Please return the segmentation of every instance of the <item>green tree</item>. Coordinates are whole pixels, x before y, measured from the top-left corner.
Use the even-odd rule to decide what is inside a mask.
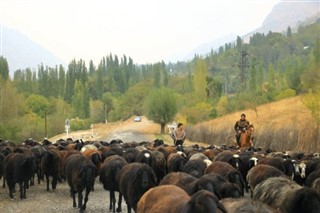
[[[288,26],[286,36],[289,38],[293,37],[292,36],[292,31],[290,26]]]
[[[74,87],[74,94],[72,98],[72,103],[73,113],[74,117],[82,118],[86,118],[85,114],[84,105],[84,88],[81,82],[82,81],[76,80]]]
[[[161,133],[164,134],[165,130],[165,125],[173,119],[177,112],[178,111],[176,98],[172,90],[171,90],[167,88],[159,88],[161,89],[156,89],[150,92],[146,99],[146,100],[145,104],[147,117],[157,123],[160,124],[161,128]]]
[[[43,96],[39,95],[36,95],[32,94],[26,99],[26,103],[29,109],[38,116],[42,118],[44,118],[44,117],[52,112],[52,107],[49,102],[48,99]]]
[[[60,97],[64,97],[65,93],[65,89],[66,77],[65,70],[63,66],[61,64],[59,67],[59,75],[58,79],[59,77],[58,85],[59,95]]]
[[[204,59],[198,58],[196,60],[195,66],[195,70],[193,79],[194,91],[195,97],[198,102],[201,102],[206,101],[207,91],[206,93],[207,85],[207,79],[208,71],[207,66]]]
[[[316,123],[316,128],[317,136],[316,147],[318,151],[320,148],[320,90],[314,91],[311,90],[311,88],[305,96],[304,94],[303,101],[304,105],[311,111],[312,116],[314,119]]]
[[[7,80],[9,76],[9,68],[7,60],[2,56],[0,56],[0,76],[1,76],[3,80]]]

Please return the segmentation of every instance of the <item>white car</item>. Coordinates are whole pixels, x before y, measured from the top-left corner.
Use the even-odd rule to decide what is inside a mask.
[[[134,118],[134,122],[141,122],[141,116],[137,116]]]

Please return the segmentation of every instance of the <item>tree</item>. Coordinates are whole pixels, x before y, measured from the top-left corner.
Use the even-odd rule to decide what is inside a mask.
[[[145,110],[148,118],[161,125],[161,133],[162,135],[165,131],[165,125],[173,119],[178,110],[177,108],[176,99],[174,94],[172,90],[163,87],[159,89],[156,89],[150,92],[146,99],[145,105],[146,109]]]
[[[207,92],[206,93],[207,85],[207,75],[208,71],[207,66],[204,59],[198,58],[196,60],[194,76],[193,81],[194,89],[194,93],[196,98],[198,102],[201,102],[206,101],[207,96],[206,98]]]
[[[304,105],[311,111],[312,116],[314,119],[316,123],[316,130],[317,134],[316,147],[319,152],[320,146],[320,90],[315,91],[315,92],[310,89],[308,93],[304,96],[302,102],[303,100]]]
[[[0,56],[0,76],[1,76],[3,80],[7,80],[9,76],[9,68],[7,60],[2,56]]]
[[[289,38],[291,38],[292,34],[292,31],[290,26],[288,26],[286,36]]]
[[[74,112],[74,116],[80,118],[87,118],[89,117],[90,109],[90,100],[89,93],[88,84],[86,83],[83,85],[80,80],[76,80],[74,88],[74,94],[72,98],[72,105]]]
[[[26,103],[29,109],[38,116],[42,118],[44,118],[46,114],[50,114],[52,111],[52,107],[49,102],[48,99],[43,96],[39,95],[33,95],[35,94],[31,95],[27,98]]]

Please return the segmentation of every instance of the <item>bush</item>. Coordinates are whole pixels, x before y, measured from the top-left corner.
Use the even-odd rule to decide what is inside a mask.
[[[296,91],[292,89],[287,89],[283,91],[282,91],[276,96],[274,98],[275,102],[276,101],[283,99],[292,97],[296,96]]]
[[[74,131],[88,129],[90,128],[90,124],[89,120],[80,119],[78,118],[73,118],[75,119],[71,119],[70,125],[72,126],[70,127],[72,131]]]

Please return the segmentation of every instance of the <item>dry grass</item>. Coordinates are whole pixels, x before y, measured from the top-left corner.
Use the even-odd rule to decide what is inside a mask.
[[[310,112],[303,104],[300,95],[296,97],[287,99],[263,105],[257,108],[257,113],[252,110],[248,110],[242,111],[247,115],[247,119],[255,126],[256,146],[258,146],[280,150],[290,150],[313,151],[317,149],[316,139],[316,134],[315,130],[316,126],[314,119],[312,117]],[[188,129],[189,133],[189,138],[193,141],[203,141],[212,144],[218,144],[216,145],[227,144],[229,145],[234,144],[234,133],[233,128],[236,120],[240,119],[241,112],[238,112],[205,122]]]
[[[255,142],[256,146],[278,150],[287,150],[308,151],[312,152],[316,151],[320,152],[320,146],[316,144],[317,133],[315,129],[316,125],[312,117],[310,112],[303,104],[300,95],[296,97],[287,99],[263,105],[257,108],[257,113],[252,110],[248,110],[242,111],[247,115],[247,119],[255,126]],[[187,136],[186,145],[190,145],[196,143],[203,146],[208,144],[223,145],[221,144],[233,145],[235,141],[234,132],[233,128],[236,120],[240,119],[241,112],[234,113],[215,119],[201,123],[192,127],[186,126]],[[126,131],[130,130],[138,132],[145,135],[150,141],[157,138],[162,139],[168,144],[172,144],[172,140],[168,134],[160,135],[160,125],[153,122],[142,116],[142,122],[136,124],[132,118],[125,121],[103,124],[94,124],[94,134],[92,138],[91,129],[81,131],[71,132],[69,136],[73,138],[81,138],[87,140],[102,140],[106,138],[115,131]],[[49,139],[55,141],[61,138],[66,138],[66,134],[61,134]]]

